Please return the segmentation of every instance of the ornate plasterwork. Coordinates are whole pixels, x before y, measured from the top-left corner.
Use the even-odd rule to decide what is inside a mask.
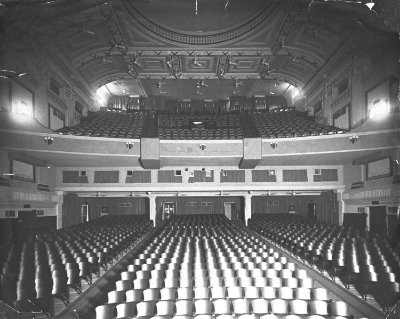
[[[243,23],[234,27],[234,28],[222,32],[218,31],[212,34],[209,33],[205,34],[192,34],[171,30],[156,23],[145,16],[133,6],[130,7],[134,19],[147,29],[161,37],[174,42],[192,45],[210,45],[225,42],[241,36],[252,30],[266,20],[275,10],[280,3],[276,1],[269,6],[268,6],[257,15]]]
[[[47,92],[47,96],[58,105],[63,108],[63,109],[68,110],[68,106],[57,96],[54,94],[49,90]]]

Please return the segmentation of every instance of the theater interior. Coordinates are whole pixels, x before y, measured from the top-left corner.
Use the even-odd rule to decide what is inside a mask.
[[[400,4],[398,0],[129,0],[0,0],[0,318],[121,319],[130,318],[153,319],[400,319]]]

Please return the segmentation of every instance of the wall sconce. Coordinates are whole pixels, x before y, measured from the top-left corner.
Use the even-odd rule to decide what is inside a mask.
[[[45,143],[49,145],[51,145],[53,143],[54,139],[53,137],[45,137],[44,140]]]
[[[274,149],[277,148],[278,144],[278,142],[274,141],[272,142],[270,142],[270,146]]]
[[[205,150],[206,146],[207,145],[203,143],[202,142],[199,146],[202,151]]]
[[[350,137],[349,136],[349,141],[353,144],[357,142],[358,140],[358,136],[354,135]]]
[[[133,148],[134,144],[133,142],[126,142],[126,148],[131,149]]]

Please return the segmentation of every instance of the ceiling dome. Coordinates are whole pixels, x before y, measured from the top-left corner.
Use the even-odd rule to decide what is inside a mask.
[[[165,37],[165,32],[169,32],[190,35],[196,35],[200,36],[218,34],[222,32],[234,32],[236,37],[250,30],[260,23],[276,9],[278,2],[269,0],[249,0],[245,1],[229,0],[178,0],[170,1],[160,0],[150,1],[134,1],[124,4],[128,11],[142,22],[146,26],[154,31],[158,28],[160,33]]]

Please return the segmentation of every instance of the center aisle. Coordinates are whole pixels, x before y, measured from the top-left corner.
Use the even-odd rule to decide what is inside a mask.
[[[290,257],[247,229],[237,223],[231,222],[222,215],[195,215],[193,216],[177,216],[170,220],[166,226],[156,232],[143,244],[128,255],[124,262],[109,270],[114,273],[113,281],[103,285],[102,296],[107,292],[106,302],[92,303],[92,310],[79,318],[102,319],[144,317],[171,318],[177,316],[207,318],[222,318],[246,315],[256,318],[269,314],[263,318],[305,318],[312,315],[320,315],[314,318],[330,318],[334,316],[351,317],[353,309],[315,281],[308,272]]]

